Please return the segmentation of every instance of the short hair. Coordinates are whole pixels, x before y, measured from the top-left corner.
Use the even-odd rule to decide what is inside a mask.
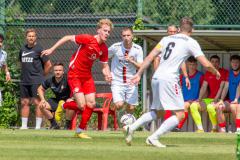
[[[0,38],[3,42],[4,38],[3,34],[0,34]]]
[[[99,29],[103,26],[102,25],[106,24],[106,25],[110,26],[111,31],[113,28],[113,24],[111,20],[109,19],[100,19],[98,23],[97,24],[97,29]]]
[[[25,35],[27,36],[28,33],[33,32],[37,35],[37,33],[35,29],[33,28],[29,28],[28,30],[27,28]]]
[[[190,56],[187,60],[187,62],[196,63],[197,61],[195,57],[194,56]]]
[[[64,67],[63,63],[59,62],[55,62],[53,66],[53,67],[58,66],[63,66]]]
[[[168,25],[167,29],[168,31],[170,27],[172,27],[176,28],[177,31],[178,27],[175,25]]]
[[[240,56],[238,55],[233,55],[230,57],[230,61],[235,60],[236,60],[240,61]]]
[[[129,27],[124,27],[121,32],[121,35],[124,31],[128,31],[129,30],[133,35],[133,29]]]
[[[193,20],[189,17],[183,17],[180,21],[180,30],[183,31],[187,32],[191,32],[193,27]]]
[[[213,59],[218,59],[218,61],[220,61],[220,57],[218,55],[214,55],[210,57],[210,61]]]

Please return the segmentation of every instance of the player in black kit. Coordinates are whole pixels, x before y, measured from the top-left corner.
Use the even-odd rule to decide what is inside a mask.
[[[40,108],[43,114],[51,123],[51,129],[58,129],[60,128],[56,122],[56,120],[58,121],[60,120],[55,117],[54,119],[54,114],[53,114],[56,110],[58,106],[63,107],[61,105],[66,101],[71,101],[71,99],[69,99],[70,95],[70,90],[68,84],[66,75],[64,75],[64,67],[62,63],[56,62],[53,66],[54,76],[51,77],[46,80],[39,86],[38,90],[38,94],[41,100],[40,104]],[[71,123],[71,119],[72,115],[75,112],[72,110],[66,110],[66,121],[65,128],[68,129]],[[50,87],[55,96],[55,98],[51,98],[46,101],[44,96],[45,90],[49,89]]]
[[[37,89],[44,79],[44,76],[48,74],[52,66],[50,61],[48,57],[46,56],[42,56],[41,58],[42,47],[36,42],[37,38],[36,32],[35,29],[27,29],[26,34],[26,38],[27,44],[26,44],[20,49],[19,58],[21,65],[20,91],[21,101],[21,107],[22,125],[20,129],[28,129],[27,125],[30,108],[31,107],[29,107],[31,103],[35,106],[36,120],[36,125],[35,129],[40,129],[42,121],[42,114],[39,108],[39,104],[40,100],[37,94]]]

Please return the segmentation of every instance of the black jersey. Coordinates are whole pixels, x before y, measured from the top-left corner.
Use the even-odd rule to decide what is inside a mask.
[[[65,100],[69,98],[70,96],[70,89],[68,85],[67,78],[67,77],[65,74],[60,82],[56,82],[56,80],[54,76],[53,76],[50,78],[46,80],[42,83],[42,85],[45,90],[49,88],[51,88],[51,89],[55,95],[58,100]]]
[[[30,49],[26,43],[21,49],[19,55],[19,59],[21,63],[21,81],[20,83],[24,85],[41,84],[44,79],[43,72],[44,74],[44,63],[48,61],[49,60],[48,56],[42,56],[41,58],[42,47],[38,44],[31,48]]]

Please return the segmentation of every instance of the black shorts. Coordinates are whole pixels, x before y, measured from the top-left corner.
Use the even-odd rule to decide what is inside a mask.
[[[37,90],[40,85],[40,84],[25,85],[21,84],[20,85],[20,97],[23,98],[36,98],[38,97]]]
[[[58,106],[58,104],[60,100],[55,98],[50,98],[49,97],[48,102],[51,107],[51,111],[54,112],[55,112]]]

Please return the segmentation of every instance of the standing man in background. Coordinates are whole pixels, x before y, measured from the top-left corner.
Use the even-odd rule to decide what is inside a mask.
[[[22,125],[20,129],[28,129],[28,119],[30,110],[30,106],[32,103],[35,107],[36,121],[36,125],[35,129],[39,129],[41,128],[42,118],[42,114],[40,110],[39,105],[40,100],[37,94],[37,90],[40,84],[43,82],[44,78],[49,72],[52,66],[52,65],[47,55],[41,56],[42,48],[37,42],[37,35],[36,30],[31,28],[26,30],[26,38],[27,44],[26,44],[20,49],[19,56],[19,60],[21,64],[21,70],[20,87],[21,107]]]
[[[7,64],[7,53],[2,49],[3,45],[4,37],[1,33],[0,36],[0,69],[3,70],[4,70],[6,76],[5,78],[7,82],[11,80],[10,74]],[[2,104],[2,100],[3,102],[2,96],[1,89],[0,92],[0,107]]]

